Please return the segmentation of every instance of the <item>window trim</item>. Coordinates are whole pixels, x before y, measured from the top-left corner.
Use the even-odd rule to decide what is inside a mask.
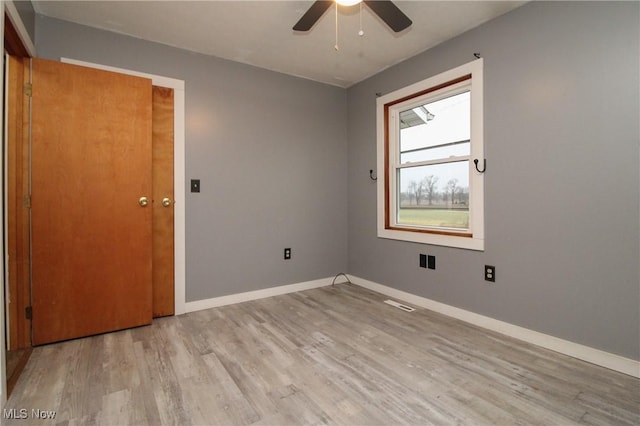
[[[379,97],[377,101],[377,169],[378,173],[377,210],[378,237],[414,242],[484,251],[484,175],[478,172],[473,165],[473,159],[484,159],[483,122],[483,60],[479,59]],[[470,219],[469,229],[461,232],[445,229],[428,229],[395,224],[392,218],[395,214],[391,209],[396,204],[391,202],[397,193],[391,186],[395,180],[388,174],[392,172],[390,149],[394,143],[389,140],[392,127],[389,112],[394,106],[448,87],[457,85],[470,79],[471,103],[471,139],[469,161],[469,195]]]

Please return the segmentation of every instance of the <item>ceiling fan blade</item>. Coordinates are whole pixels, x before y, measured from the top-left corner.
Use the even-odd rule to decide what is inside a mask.
[[[309,31],[313,26],[334,2],[329,0],[319,0],[314,2],[310,8],[307,11],[294,26],[293,29],[295,31]]]
[[[395,32],[400,32],[412,25],[412,21],[390,0],[364,0],[364,3],[375,13]]]

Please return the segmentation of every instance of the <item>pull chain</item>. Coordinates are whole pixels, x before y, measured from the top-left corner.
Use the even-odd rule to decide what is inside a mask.
[[[338,39],[338,10],[339,6],[336,2],[335,9],[335,45],[334,47],[337,52],[339,50]]]
[[[362,26],[362,8],[363,10],[362,2],[360,2],[359,7],[360,7],[359,16],[360,24],[360,28],[358,34],[361,38],[364,34],[364,32]]]

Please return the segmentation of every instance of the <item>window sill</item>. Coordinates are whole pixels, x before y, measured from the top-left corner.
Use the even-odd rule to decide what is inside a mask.
[[[383,228],[378,230],[378,237],[381,238],[398,240],[418,243],[452,247],[457,248],[480,251],[484,251],[484,240],[476,237],[468,237],[467,235],[459,236],[446,235],[431,233],[414,232],[394,229],[389,229]]]

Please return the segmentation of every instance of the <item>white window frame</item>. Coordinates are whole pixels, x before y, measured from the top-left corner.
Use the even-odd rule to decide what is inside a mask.
[[[377,199],[377,219],[378,237],[428,244],[483,251],[484,247],[484,174],[477,171],[473,160],[478,158],[481,171],[484,163],[483,116],[483,60],[479,59],[377,98],[377,174],[378,178]],[[392,114],[397,118],[398,110],[407,108],[419,95],[439,86],[445,86],[433,92],[437,97],[457,86],[450,83],[464,78],[470,76],[467,87],[471,92],[471,124],[469,170],[469,229],[462,232],[457,232],[447,229],[427,228],[397,224],[395,214],[396,209],[395,202],[398,198],[395,176],[395,160],[399,142],[399,130]]]

